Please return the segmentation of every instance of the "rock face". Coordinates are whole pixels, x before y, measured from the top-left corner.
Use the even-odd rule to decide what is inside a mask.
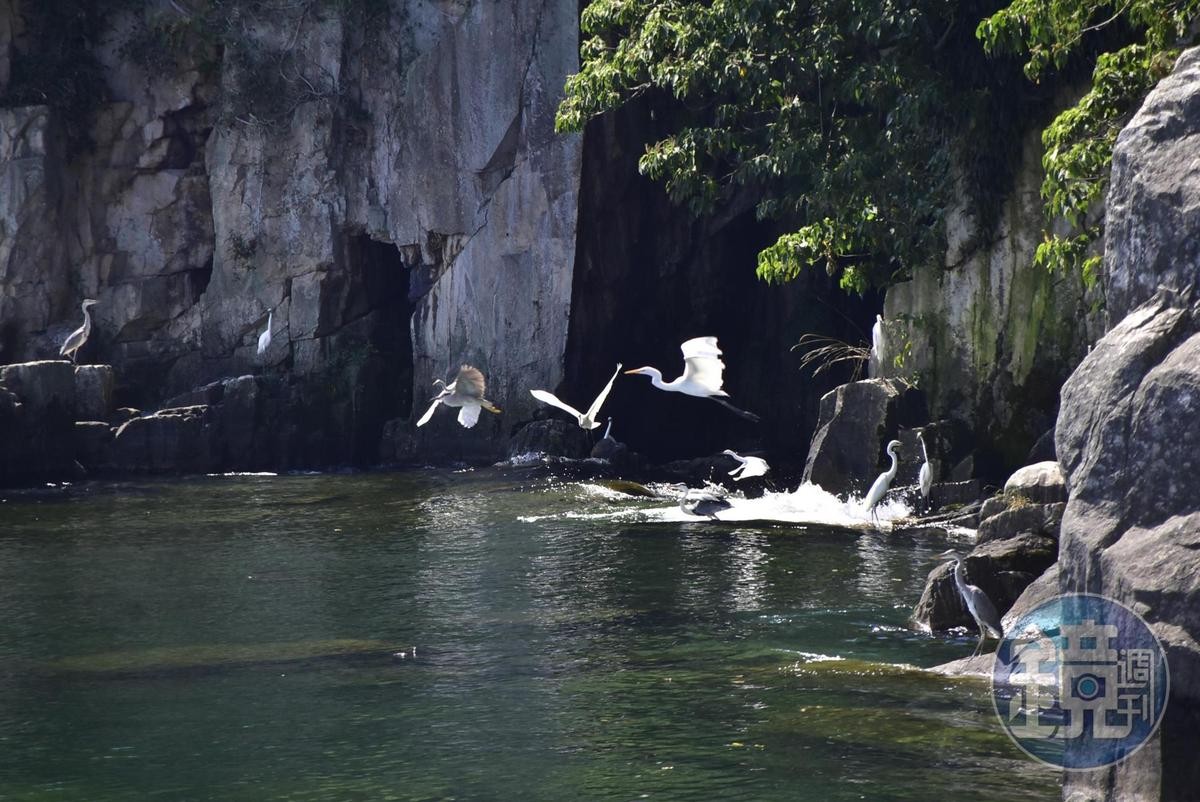
[[[1200,136],[1200,95],[1195,88],[1200,79],[1200,49],[1190,49],[1180,57],[1172,74],[1160,83],[1137,114],[1121,132],[1114,148],[1112,174],[1106,206],[1104,274],[1105,295],[1110,324],[1116,324],[1136,307],[1151,299],[1159,285],[1181,290],[1196,286],[1200,263],[1200,245],[1195,238],[1195,225],[1200,213],[1200,167],[1194,159]]]
[[[1033,263],[1033,255],[1042,237],[1043,224],[1039,189],[1042,179],[1040,134],[1033,131],[1026,140],[1014,191],[1005,203],[995,233],[979,232],[977,223],[958,208],[947,213],[948,248],[944,270],[917,270],[913,280],[889,288],[884,305],[885,331],[884,375],[918,377],[934,416],[962,419],[975,434],[981,453],[973,468],[982,475],[1001,478],[1005,466],[1019,465],[1039,436],[1053,424],[1059,388],[1100,327],[1088,314],[1089,303],[1079,277],[1054,275]],[[898,357],[903,367],[893,367]]]
[[[1062,590],[1102,593],[1126,604],[1144,617],[1167,649],[1172,688],[1158,739],[1117,767],[1067,778],[1063,796],[1089,801],[1135,798],[1192,799],[1200,785],[1200,764],[1195,760],[1194,739],[1200,719],[1200,477],[1200,312],[1200,260],[1194,233],[1200,226],[1200,172],[1193,157],[1200,128],[1200,50],[1183,54],[1175,70],[1149,97],[1117,142],[1107,218],[1105,269],[1113,325],[1064,385],[1055,442],[1070,493],[1063,521],[1060,566]]]
[[[201,32],[195,39],[146,40],[183,11],[160,4],[122,4],[106,18],[104,30],[61,33],[88,48],[79,62],[99,71],[105,94],[88,120],[89,148],[71,146],[65,109],[54,104],[0,110],[0,362],[50,356],[79,321],[78,301],[96,297],[95,329],[83,357],[117,366],[116,402],[151,409],[191,388],[253,372],[282,378],[280,419],[294,423],[289,458],[307,466],[374,461],[385,421],[407,418],[432,381],[467,361],[481,366],[505,415],[466,432],[457,427],[422,429],[414,448],[457,439],[497,454],[513,423],[533,413],[527,386],[556,386],[563,378],[582,139],[553,134],[553,117],[566,75],[577,67],[577,6],[542,2],[430,4],[392,1],[279,7],[245,3],[235,26],[224,9],[195,11],[186,28]],[[11,21],[46,12],[36,3],[0,0],[0,30],[29,30]],[[3,68],[37,56],[38,42],[1,35]],[[255,345],[273,311],[272,345],[260,356]]]
[[[79,471],[75,461],[74,423],[75,417],[75,390],[73,365],[64,361],[40,361],[0,366],[0,486],[39,480],[59,480],[76,477]]]
[[[891,465],[886,453],[887,443],[896,436],[900,428],[922,425],[927,421],[923,394],[899,380],[873,379],[844,384],[822,397],[818,428],[811,445],[803,478],[832,493],[864,492],[880,472]],[[919,468],[919,445],[908,448],[908,453],[897,452],[913,477]],[[903,480],[899,473],[893,485],[899,485]]]

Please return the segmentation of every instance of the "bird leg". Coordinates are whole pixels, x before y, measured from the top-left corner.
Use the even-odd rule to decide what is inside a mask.
[[[759,423],[761,419],[755,414],[738,408],[732,404],[717,396],[706,396],[711,400],[715,401],[741,417],[755,423]]]

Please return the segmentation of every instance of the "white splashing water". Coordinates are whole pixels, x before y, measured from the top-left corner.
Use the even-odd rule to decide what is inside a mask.
[[[758,498],[748,499],[738,492],[727,496],[732,508],[717,513],[717,522],[775,522],[859,529],[891,529],[894,523],[911,515],[912,509],[900,498],[887,499],[876,508],[876,517],[866,510],[861,498],[855,495],[843,500],[813,484],[807,483],[792,491],[769,492]],[[705,517],[689,515],[678,506],[678,499],[687,491],[683,485],[653,485],[649,488],[662,498],[642,499],[631,497],[597,484],[586,483],[578,486],[580,501],[593,507],[586,511],[571,511],[557,515],[523,516],[518,519],[527,522],[557,518],[584,519],[605,519],[679,523],[711,520]],[[632,505],[622,509],[598,511],[594,508],[597,501],[607,504],[626,503]]]

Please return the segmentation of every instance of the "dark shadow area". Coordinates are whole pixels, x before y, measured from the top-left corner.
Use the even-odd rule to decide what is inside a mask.
[[[750,424],[712,401],[657,391],[644,376],[623,376],[616,382],[604,413],[614,417],[613,436],[657,461],[705,455],[727,448],[766,450],[782,462],[803,462],[818,413],[820,396],[851,377],[848,369],[829,370],[816,378],[800,367],[800,352],[790,350],[805,333],[816,332],[859,344],[867,343],[876,303],[843,293],[823,271],[811,271],[786,286],[770,286],[755,276],[756,254],[776,239],[782,228],[755,220],[752,197],[736,202],[737,210],[722,217],[699,219],[669,201],[661,186],[637,174],[637,160],[646,142],[659,136],[644,104],[636,103],[592,121],[585,132],[575,272],[563,394],[581,405],[592,399],[620,360],[627,369],[649,365],[660,368],[667,382],[681,374],[683,365],[679,344],[690,337],[716,335],[724,352],[726,389],[735,405],[762,416],[762,424]]]

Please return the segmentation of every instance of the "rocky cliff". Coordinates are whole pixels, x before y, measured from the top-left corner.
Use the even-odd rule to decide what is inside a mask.
[[[527,383],[553,387],[562,378],[580,167],[580,138],[554,136],[551,123],[564,78],[577,64],[577,10],[573,4],[529,2],[276,3],[254,0],[202,12],[174,3],[102,3],[99,19],[55,13],[72,3],[0,0],[0,239],[0,363],[51,356],[78,319],[79,300],[97,298],[95,333],[81,357],[116,365],[120,402],[146,408],[212,380],[253,372],[278,377],[283,384],[280,433],[269,443],[280,466],[374,461],[384,420],[408,417],[431,383],[466,360],[487,371],[496,397],[513,399],[513,407],[471,440],[439,421],[430,426],[431,437],[453,449],[483,442],[489,449],[513,421],[532,412]],[[49,34],[75,46],[78,69],[93,70],[97,92],[84,110],[49,91],[41,105],[27,105]],[[259,357],[254,346],[274,311],[271,347]]]
[[[1195,235],[1200,228],[1200,173],[1197,169],[1195,144],[1200,138],[1200,48],[1184,52],[1173,73],[1158,86],[1117,140],[1109,199],[1104,270],[1112,326],[1065,384],[1055,438],[1070,492],[1062,526],[1059,565],[1061,590],[1099,593],[1123,602],[1145,618],[1167,650],[1171,694],[1159,735],[1128,761],[1108,770],[1070,775],[1063,796],[1074,800],[1193,799],[1200,784],[1200,768],[1195,759],[1196,734],[1200,731],[1200,479],[1200,258]]]
[[[1027,133],[1011,190],[993,227],[969,214],[962,198],[946,215],[948,248],[943,269],[918,269],[912,280],[889,288],[884,305],[885,344],[882,375],[899,375],[914,380],[927,393],[932,417],[962,421],[975,434],[978,470],[997,480],[1022,463],[1037,439],[1054,425],[1059,387],[1101,330],[1101,316],[1091,311],[1099,296],[1087,292],[1079,275],[1054,275],[1032,262],[1044,225],[1039,187],[1042,180],[1040,130]]]

